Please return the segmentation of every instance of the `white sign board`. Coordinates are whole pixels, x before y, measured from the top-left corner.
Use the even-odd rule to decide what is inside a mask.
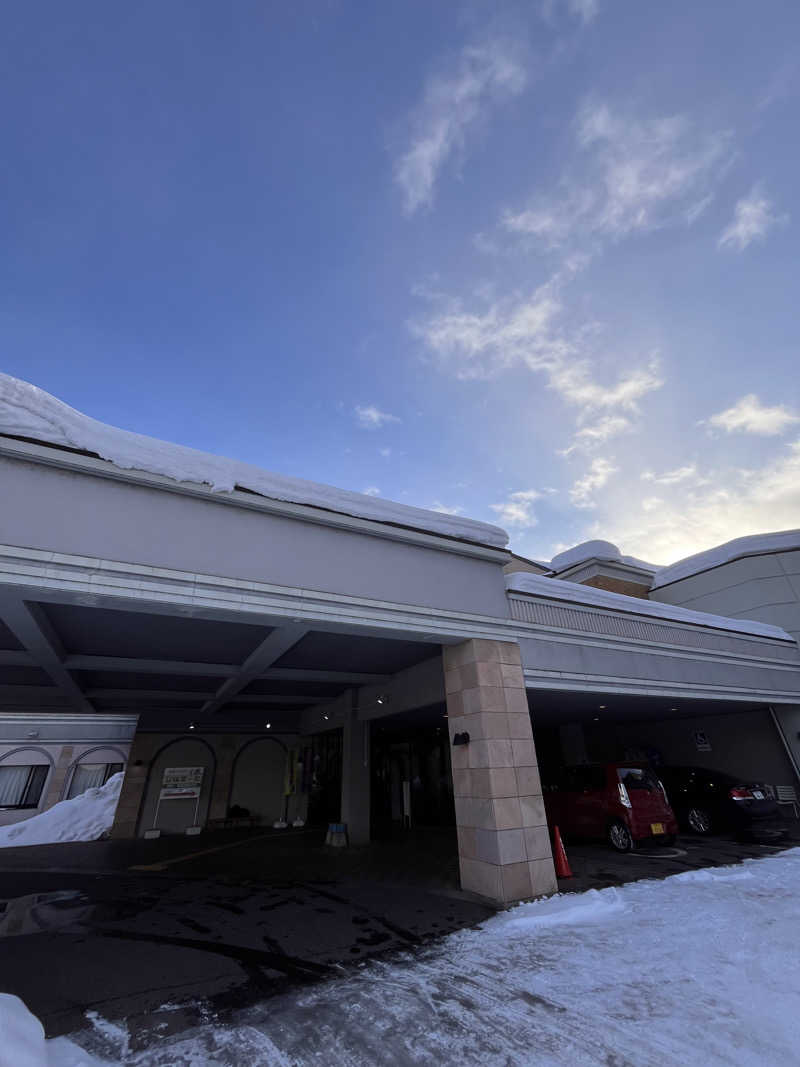
[[[168,767],[164,769],[159,799],[163,800],[170,799],[199,799],[201,790],[204,771],[204,767]]]

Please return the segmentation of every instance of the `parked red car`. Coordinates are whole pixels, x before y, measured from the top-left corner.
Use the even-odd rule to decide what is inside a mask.
[[[544,791],[545,808],[550,826],[558,825],[562,834],[606,840],[615,850],[622,852],[630,851],[642,840],[651,839],[663,844],[673,844],[678,831],[677,820],[669,804],[664,786],[649,767],[630,762],[605,764],[589,764],[567,767],[560,772],[555,783]]]

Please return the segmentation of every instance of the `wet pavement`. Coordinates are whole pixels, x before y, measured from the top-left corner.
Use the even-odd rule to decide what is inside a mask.
[[[109,1019],[127,1019],[133,1045],[198,1024],[209,1013],[217,1018],[294,986],[352,972],[367,958],[417,949],[454,930],[479,923],[493,913],[491,906],[458,890],[458,868],[453,831],[441,829],[352,849],[326,849],[319,831],[212,833],[193,838],[164,838],[154,841],[99,842],[4,849],[0,853],[0,935],[6,939],[0,959],[0,989],[19,995],[45,1025],[49,1037],[86,1027],[88,1011]],[[569,845],[568,856],[575,877],[560,881],[560,891],[580,891],[702,867],[726,865],[777,851],[774,847],[742,844],[726,838],[686,838],[672,848],[641,849],[631,854],[617,854],[600,844]]]

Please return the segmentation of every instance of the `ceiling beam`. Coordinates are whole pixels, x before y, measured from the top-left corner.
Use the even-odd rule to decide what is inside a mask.
[[[88,655],[67,655],[63,664],[70,670],[104,671],[138,673],[148,673],[194,676],[226,677],[234,675],[240,668],[235,664],[204,663],[200,662],[134,658]]]
[[[29,652],[24,651],[6,650],[0,650],[0,667],[5,666],[37,666]]]
[[[272,631],[260,645],[250,654],[236,674],[222,683],[213,698],[206,703],[201,711],[205,714],[212,714],[216,713],[250,683],[258,678],[290,649],[300,642],[309,631],[309,627],[298,624],[291,624]]]
[[[32,657],[35,665],[45,671],[75,710],[85,714],[94,714],[95,710],[64,665],[65,654],[59,638],[39,604],[25,602],[21,600],[4,600],[0,608],[0,618]]]
[[[234,677],[240,669],[238,665],[189,661],[133,658],[89,655],[67,655],[63,664],[70,670],[100,671],[134,673],[146,673],[189,676]],[[372,684],[380,684],[389,680],[391,676],[382,674],[325,670],[306,670],[283,668],[269,668],[259,674],[258,679],[316,682],[328,682],[345,686]],[[5,662],[16,665],[29,664],[31,660],[27,653],[0,653],[0,666]],[[25,657],[21,659],[3,659],[3,655]]]
[[[149,690],[129,689],[97,689],[86,690],[86,696],[91,699],[104,700],[124,699],[135,703],[137,699],[142,701],[157,700],[173,701],[177,703],[210,700],[216,695],[212,692],[200,691]],[[312,704],[328,702],[331,698],[298,694],[288,695],[269,694],[265,695],[239,693],[233,697],[236,701],[255,704],[294,705],[306,706]],[[0,695],[5,688],[21,691],[35,687],[0,686]]]
[[[389,680],[392,676],[383,674],[332,671],[328,670],[303,670],[284,668],[272,668],[265,671],[260,675],[260,679],[314,682],[329,682],[346,686],[357,685],[380,684]]]

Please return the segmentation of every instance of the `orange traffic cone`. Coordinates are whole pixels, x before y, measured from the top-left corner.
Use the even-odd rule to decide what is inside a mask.
[[[560,878],[569,878],[573,876],[567,857],[565,849],[557,824],[554,828],[554,858],[556,875]]]

